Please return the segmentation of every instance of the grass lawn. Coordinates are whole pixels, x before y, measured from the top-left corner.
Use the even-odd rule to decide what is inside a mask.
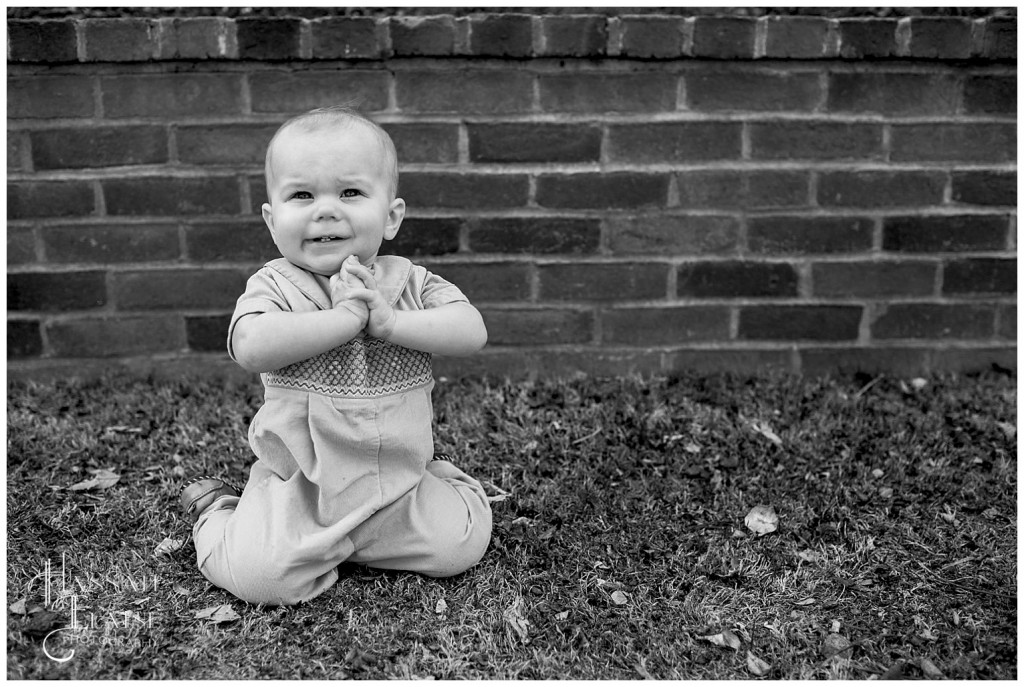
[[[309,603],[287,608],[251,606],[208,584],[197,571],[188,528],[177,514],[177,487],[185,477],[209,472],[245,482],[250,457],[245,430],[263,395],[259,385],[109,379],[95,383],[8,384],[8,678],[16,679],[215,678],[666,679],[863,679],[878,677],[1016,678],[1016,378],[994,375],[921,379],[853,378],[836,381],[710,377],[516,383],[442,380],[435,391],[436,449],[449,452],[493,494],[495,528],[491,548],[481,564],[462,576],[441,580],[343,565],[340,583]],[[773,508],[778,529],[760,537],[744,523],[755,505]],[[184,541],[178,550],[155,554],[164,539]]]

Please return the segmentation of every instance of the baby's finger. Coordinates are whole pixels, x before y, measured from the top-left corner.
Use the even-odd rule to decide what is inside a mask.
[[[347,272],[361,281],[366,288],[376,290],[377,286],[373,273],[366,267],[358,263],[350,263],[346,262],[344,267]]]

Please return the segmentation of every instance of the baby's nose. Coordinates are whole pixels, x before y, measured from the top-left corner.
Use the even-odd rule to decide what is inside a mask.
[[[341,214],[341,205],[337,198],[328,197],[319,199],[316,206],[314,215],[316,220],[324,220],[339,219]]]

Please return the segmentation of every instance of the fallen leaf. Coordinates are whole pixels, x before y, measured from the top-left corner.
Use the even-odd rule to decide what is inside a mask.
[[[755,420],[749,422],[749,425],[752,430],[759,434],[778,446],[782,446],[783,443],[781,439],[772,429],[767,423],[766,423]]]
[[[774,510],[771,506],[767,506],[757,505],[746,516],[744,522],[746,527],[760,536],[776,531],[779,520]]]
[[[918,377],[911,380],[911,386],[916,390],[920,390],[924,388],[928,383],[926,379]]]
[[[230,622],[241,618],[232,608],[229,603],[221,605],[209,607],[196,612],[195,619],[207,619],[216,624]]]
[[[748,651],[747,654],[746,663],[748,671],[757,676],[765,676],[770,670],[771,666],[767,663]]]
[[[698,637],[719,647],[729,648],[738,651],[741,645],[741,641],[736,634],[729,630],[726,630],[721,633],[714,635],[704,636]]]
[[[555,619],[559,621],[563,621],[569,618],[569,610],[559,612],[559,613],[555,615]]]
[[[498,494],[500,495],[488,496],[487,498],[490,503],[495,503],[504,501],[510,496],[507,494]]]
[[[96,489],[106,489],[112,486],[118,482],[120,478],[116,473],[106,469],[92,469],[88,470],[95,476],[93,478],[79,482],[67,488],[73,491]]]
[[[879,678],[884,681],[891,680],[900,680],[904,679],[904,673],[903,669],[905,661],[899,660],[887,669],[887,671]]]
[[[184,541],[179,539],[168,538],[166,538],[157,545],[154,551],[154,556],[168,556],[182,548]]]
[[[190,592],[180,584],[176,584],[172,586],[172,591],[180,595],[189,596]]]
[[[795,601],[795,605],[800,606],[804,606],[813,605],[816,601],[814,597],[809,597],[796,602]]]
[[[19,615],[25,615],[27,612],[26,603],[26,599],[22,599],[10,605],[9,609],[11,613]]]
[[[933,662],[926,658],[923,657],[918,660],[918,665],[927,679],[944,679],[944,675]]]
[[[826,658],[831,658],[850,648],[851,644],[845,636],[833,632],[826,637],[823,643],[822,651]]]
[[[447,602],[443,599],[439,599],[435,607],[435,613],[439,615],[443,614],[447,611],[448,607]]]
[[[879,496],[884,499],[888,499],[892,497],[894,492],[892,488],[887,487],[879,488]]]
[[[523,644],[529,644],[528,632],[529,622],[519,611],[523,599],[519,598],[511,606],[504,611],[503,616],[504,620],[519,637]]]
[[[872,476],[876,478],[880,478],[884,476],[884,471],[878,468],[872,470]]]
[[[1010,423],[1004,422],[997,422],[996,424],[999,428],[1004,434],[1008,440],[1014,440],[1016,435],[1016,426]]]
[[[617,590],[611,594],[611,600],[617,605],[624,605],[628,603],[629,599],[628,595],[620,590]]]
[[[798,553],[798,557],[803,561],[812,563],[816,562],[820,562],[822,559],[822,555],[814,551],[808,549]]]

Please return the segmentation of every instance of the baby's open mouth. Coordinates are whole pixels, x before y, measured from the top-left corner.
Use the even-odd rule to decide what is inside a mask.
[[[312,239],[313,242],[328,243],[334,241],[341,240],[341,237],[335,236],[324,236],[317,239]]]

